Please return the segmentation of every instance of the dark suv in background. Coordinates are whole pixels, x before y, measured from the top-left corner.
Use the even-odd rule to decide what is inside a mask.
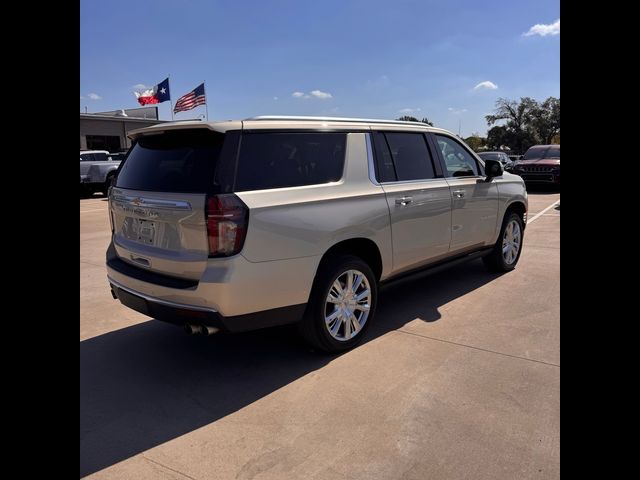
[[[503,169],[510,172],[513,165],[513,162],[506,153],[497,151],[491,152],[481,152],[477,155],[483,160],[494,160],[499,161],[502,165]]]
[[[521,176],[526,183],[547,183],[560,185],[560,145],[536,145],[529,148],[521,160],[515,162],[512,168],[512,173]]]

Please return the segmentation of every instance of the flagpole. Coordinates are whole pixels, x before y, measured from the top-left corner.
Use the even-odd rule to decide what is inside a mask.
[[[174,115],[172,101],[170,96],[170,106],[172,122],[174,119]],[[169,93],[170,91],[170,80],[169,82],[170,75],[167,76],[169,87]]]
[[[206,88],[205,81],[203,81],[203,90],[205,94],[205,101],[206,117],[207,121],[209,120],[208,117],[208,101],[206,97]]]

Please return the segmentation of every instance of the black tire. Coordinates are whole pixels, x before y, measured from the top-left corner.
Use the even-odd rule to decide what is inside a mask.
[[[113,173],[109,173],[106,178],[102,188],[101,191],[105,197],[108,195],[109,188],[112,184],[115,174]]]
[[[316,275],[304,317],[298,324],[298,328],[305,340],[318,349],[330,353],[346,351],[358,345],[362,340],[375,315],[377,300],[378,289],[376,277],[368,264],[358,257],[353,255],[342,255],[331,259],[322,265]],[[370,296],[368,315],[364,324],[353,338],[346,340],[338,340],[331,335],[325,321],[327,298],[335,280],[349,270],[356,270],[364,274],[369,284]]]
[[[81,184],[80,187],[80,198],[89,198],[93,193],[93,192],[90,188],[86,186]]]
[[[522,219],[517,213],[510,211],[505,215],[498,238],[490,254],[482,258],[487,269],[492,272],[507,272],[513,270],[518,262],[522,252],[524,236],[524,227]],[[520,230],[520,244],[519,249],[515,258],[511,263],[507,263],[503,255],[503,243],[506,227],[513,221],[517,222]]]

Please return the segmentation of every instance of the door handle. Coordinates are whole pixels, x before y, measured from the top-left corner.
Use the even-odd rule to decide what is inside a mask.
[[[465,191],[463,190],[457,190],[452,192],[454,196],[454,197],[459,198],[463,198],[465,195]]]
[[[397,197],[395,201],[396,205],[400,205],[404,206],[412,202],[412,197],[406,196],[402,196],[404,197],[398,198]]]

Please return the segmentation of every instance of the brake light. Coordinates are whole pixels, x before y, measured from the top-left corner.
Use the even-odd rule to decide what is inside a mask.
[[[206,216],[209,251],[209,256],[216,257],[222,257],[234,255],[240,252],[243,246],[247,231],[249,211],[246,205],[235,194],[223,194],[208,197],[207,202]]]

